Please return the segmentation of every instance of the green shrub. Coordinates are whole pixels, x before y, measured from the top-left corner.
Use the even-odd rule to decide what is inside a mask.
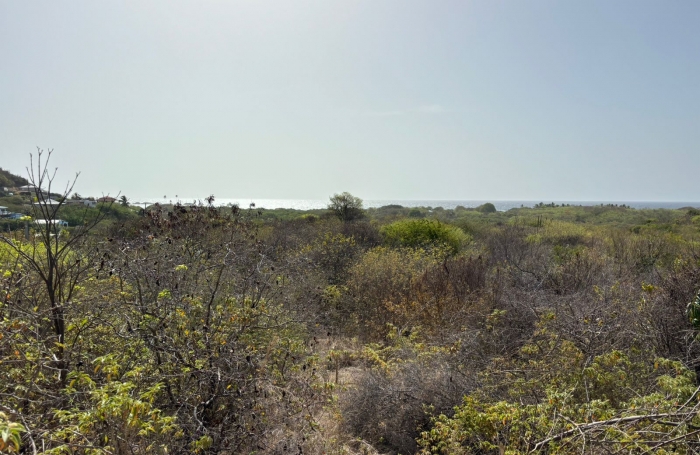
[[[488,202],[477,207],[476,206],[476,210],[482,213],[495,213],[497,210],[493,203]]]
[[[460,250],[461,246],[471,240],[470,237],[457,227],[445,224],[437,220],[419,219],[411,219],[407,220],[401,220],[385,226],[381,228],[380,232],[386,244],[394,246],[418,248],[445,247],[454,254]]]
[[[527,238],[529,242],[540,243],[544,243],[554,245],[569,245],[573,246],[584,242],[590,235],[586,228],[577,224],[555,220],[551,220],[541,224],[542,226],[538,231]]]
[[[422,218],[426,215],[420,210],[416,208],[411,210],[408,215],[411,218]]]

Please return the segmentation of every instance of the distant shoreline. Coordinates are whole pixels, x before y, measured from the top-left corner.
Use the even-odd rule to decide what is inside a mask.
[[[451,209],[461,206],[468,208],[473,208],[488,202],[492,202],[498,211],[506,211],[514,208],[527,207],[531,208],[540,203],[548,204],[580,206],[621,205],[636,209],[677,209],[685,207],[700,207],[700,202],[664,201],[549,201],[509,201],[487,200],[370,200],[363,200],[364,208],[377,208],[389,205],[400,205],[404,207],[425,207]],[[312,210],[326,209],[329,200],[309,199],[263,199],[241,198],[216,198],[214,202],[215,206],[224,206],[236,204],[243,208],[248,208],[253,202],[256,208],[273,209]],[[203,198],[177,197],[179,198],[132,198],[131,204],[135,205],[152,204],[173,204],[178,202],[182,204],[190,204],[199,202],[206,203]]]

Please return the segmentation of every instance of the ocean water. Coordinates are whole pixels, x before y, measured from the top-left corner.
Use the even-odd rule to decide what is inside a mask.
[[[506,211],[513,208],[524,207],[532,207],[541,202],[548,204],[552,202],[559,205],[564,204],[590,206],[613,204],[624,205],[637,209],[656,209],[660,208],[673,209],[685,207],[700,207],[700,202],[660,201],[647,202],[643,201],[499,201],[493,200],[489,201],[483,200],[364,200],[362,205],[366,208],[376,208],[389,205],[400,205],[404,207],[425,207],[451,209],[461,206],[468,208],[473,208],[488,202],[492,202],[498,211]],[[279,208],[303,210],[326,209],[329,200],[307,199],[262,199],[240,198],[216,198],[213,205],[224,206],[236,204],[243,208],[249,208],[253,203],[256,208],[275,209]],[[203,198],[183,198],[174,199],[156,198],[146,198],[130,202],[134,205],[152,204],[156,203],[165,204],[172,204],[178,202],[182,204],[188,204],[201,202],[206,203]]]

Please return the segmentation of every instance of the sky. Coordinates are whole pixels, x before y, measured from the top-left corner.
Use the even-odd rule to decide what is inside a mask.
[[[700,201],[700,1],[615,1],[324,0],[312,1],[39,1],[0,1],[0,167],[23,175],[35,149],[53,149],[52,163],[62,184],[80,171],[76,189],[82,195],[123,194],[130,198],[185,197],[323,199],[346,190],[364,199],[607,201]]]

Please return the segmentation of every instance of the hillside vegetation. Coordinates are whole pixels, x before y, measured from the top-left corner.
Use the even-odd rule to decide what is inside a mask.
[[[59,235],[39,230],[27,239],[21,229],[4,235],[0,247],[0,277],[3,293],[0,305],[0,451],[101,454],[200,453],[223,454],[354,454],[679,453],[693,453],[700,448],[700,401],[698,395],[700,300],[694,303],[700,283],[700,213],[695,210],[636,210],[623,207],[535,207],[507,211],[390,207],[353,212],[334,210],[310,213],[203,206],[156,207],[122,217],[104,207]]]
[[[23,186],[28,184],[28,181],[24,178],[20,176],[15,175],[10,172],[0,168],[0,187],[4,187],[11,188]]]

